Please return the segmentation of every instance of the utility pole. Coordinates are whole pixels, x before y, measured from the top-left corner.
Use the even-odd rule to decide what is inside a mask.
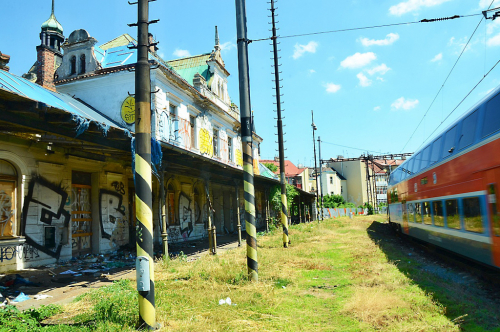
[[[316,157],[316,153],[315,136],[314,132],[318,129],[314,123],[313,110],[311,110],[312,118],[312,125],[311,123],[312,128],[313,140],[314,158],[314,162],[316,181],[316,205],[318,208],[318,201],[319,203],[318,194],[319,187],[318,182],[317,168]],[[318,212],[317,214],[318,221],[319,223]]]
[[[322,181],[322,168],[321,149],[321,141],[319,135],[318,138],[319,161],[320,177],[320,202],[321,216],[321,220],[324,220],[323,201]]]
[[[289,240],[288,227],[288,216],[287,205],[286,188],[285,163],[283,133],[282,117],[281,116],[280,83],[277,42],[276,27],[275,15],[274,0],[271,0],[271,3],[273,43],[275,85],[276,93],[277,117],[277,124],[278,134],[280,175],[281,195],[281,221],[283,229],[283,244],[284,248],[288,247]]]
[[[149,0],[138,0],[138,22],[129,26],[138,26],[137,63],[135,73],[135,117],[135,145],[136,149],[135,158],[136,209],[137,227],[137,260],[136,264],[137,282],[137,288],[139,295],[139,314],[140,324],[149,330],[153,330],[159,327],[156,322],[155,308],[154,277],[153,232],[151,157],[151,107],[150,103],[151,95],[150,66],[148,60],[149,44],[149,24],[157,21],[149,22]]]
[[[255,213],[255,198],[252,147],[252,125],[250,107],[249,65],[248,60],[248,44],[246,18],[246,5],[245,0],[235,0],[236,10],[237,39],[238,55],[239,82],[241,131],[242,140],[244,179],[245,216],[247,239],[247,263],[249,279],[252,281],[258,281],[258,270],[257,247]]]

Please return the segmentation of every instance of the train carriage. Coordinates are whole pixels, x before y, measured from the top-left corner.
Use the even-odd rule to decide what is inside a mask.
[[[500,268],[500,214],[497,197],[500,181],[500,87],[498,87],[440,134],[392,172],[389,179],[388,195],[390,222],[403,233],[483,263]]]

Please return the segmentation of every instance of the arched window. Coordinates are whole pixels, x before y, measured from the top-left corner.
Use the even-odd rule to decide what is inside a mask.
[[[70,75],[72,75],[76,74],[76,56],[72,56],[70,60]]]
[[[0,160],[0,239],[13,237],[19,234],[19,228],[18,230],[16,211],[17,201],[16,197],[17,179],[18,179],[17,172],[14,166],[5,160]]]
[[[79,74],[84,74],[86,71],[86,59],[85,54],[82,54],[80,57],[80,69]]]

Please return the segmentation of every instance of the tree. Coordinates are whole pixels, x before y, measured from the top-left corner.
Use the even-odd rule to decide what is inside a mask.
[[[331,194],[333,195],[325,195],[323,198],[323,203],[324,207],[329,208],[335,208],[346,203],[344,197],[341,195],[335,195]]]
[[[276,211],[279,216],[281,212],[281,187],[277,185],[271,189],[270,198],[270,203],[272,208]],[[295,187],[289,184],[286,184],[286,190],[287,206],[288,216],[291,217],[291,206],[293,201],[295,197],[299,194]]]
[[[262,164],[274,173],[276,173],[278,170],[279,169],[278,166],[272,163],[264,163]]]

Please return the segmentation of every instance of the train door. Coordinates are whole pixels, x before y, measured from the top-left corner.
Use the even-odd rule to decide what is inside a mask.
[[[409,230],[408,217],[409,219],[408,213],[411,211],[408,211],[406,201],[403,201],[402,204],[403,227],[403,231],[405,234],[409,234]]]
[[[492,246],[493,260],[495,265],[500,267],[500,207],[498,201],[498,184],[500,181],[500,166],[491,170],[486,171],[484,179],[487,189],[488,201],[488,212],[490,223],[490,229],[492,240]]]

